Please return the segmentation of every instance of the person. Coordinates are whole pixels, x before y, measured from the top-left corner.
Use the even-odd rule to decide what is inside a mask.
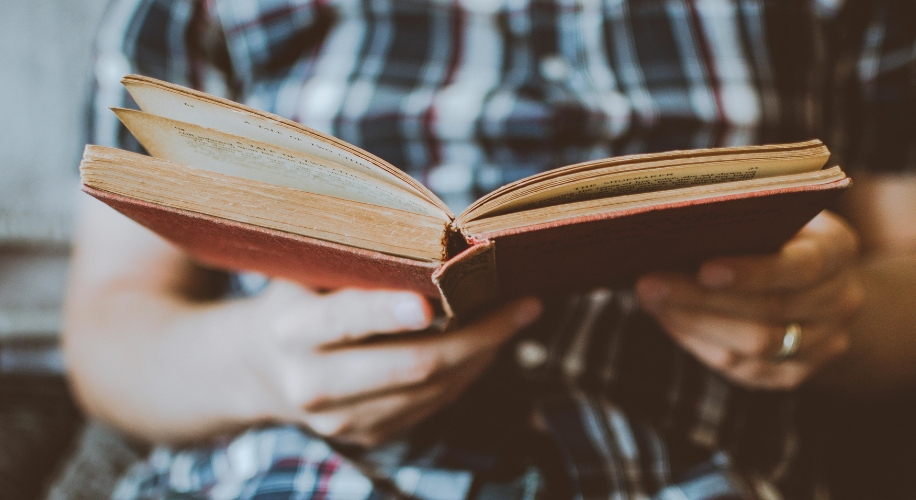
[[[503,183],[571,162],[630,153],[824,138],[856,183],[845,199],[818,216],[773,256],[727,256],[704,263],[695,274],[656,274],[642,277],[632,289],[602,289],[580,295],[519,298],[452,332],[415,334],[433,321],[430,304],[419,296],[395,290],[308,290],[291,283],[203,268],[157,237],[98,203],[86,200],[76,245],[66,315],[64,346],[73,387],[87,414],[158,447],[120,478],[113,498],[375,498],[400,494],[421,498],[812,498],[825,493],[803,459],[792,416],[798,388],[803,382],[827,390],[861,395],[910,387],[916,379],[913,296],[916,291],[916,140],[916,14],[907,2],[736,0],[630,1],[541,0],[517,1],[116,0],[98,40],[92,142],[138,149],[106,107],[131,104],[117,81],[123,73],[136,72],[206,90],[304,123],[367,149],[419,178],[456,209]]]

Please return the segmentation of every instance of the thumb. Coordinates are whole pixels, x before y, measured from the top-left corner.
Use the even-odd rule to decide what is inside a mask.
[[[361,339],[378,333],[393,333],[418,330],[428,327],[432,319],[432,311],[425,298],[415,293],[395,291],[374,291],[347,289],[314,297],[285,312],[275,325],[281,335],[301,338],[314,345],[345,343]]]

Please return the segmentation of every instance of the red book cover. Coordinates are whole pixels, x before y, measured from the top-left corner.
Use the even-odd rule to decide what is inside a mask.
[[[438,268],[438,264],[397,257],[252,225],[159,205],[83,186],[84,191],[168,240],[202,263],[215,268],[258,272],[268,276],[284,278],[317,289],[333,289],[345,287],[409,290],[434,298],[439,298],[439,292],[431,279],[432,273]]]
[[[490,302],[518,295],[575,292],[599,286],[626,286],[643,273],[666,270],[690,271],[707,258],[726,255],[764,254],[773,252],[830,203],[831,199],[850,183],[849,178],[827,184],[764,191],[667,204],[560,221],[507,231],[474,235],[469,248],[443,263],[418,261],[171,208],[85,187],[85,191],[175,244],[205,265],[231,270],[245,270],[288,279],[320,290],[346,287],[412,290],[432,298],[441,298],[448,314],[467,314]]]
[[[631,284],[642,274],[657,271],[693,271],[705,260],[716,256],[762,254],[775,252],[828,204],[834,195],[849,184],[849,178],[828,184],[763,191],[750,194],[722,196],[695,201],[679,202],[501,232],[479,235],[494,243],[498,277],[501,293],[510,295],[586,289],[597,286],[618,286]]]

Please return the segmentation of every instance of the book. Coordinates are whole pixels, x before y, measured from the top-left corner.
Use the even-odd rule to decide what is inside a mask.
[[[788,144],[694,150],[614,157],[562,167],[512,182],[484,196],[458,215],[423,185],[384,160],[339,139],[269,113],[152,78],[128,74],[122,82],[141,110],[112,109],[151,156],[92,145],[86,147],[80,167],[83,190],[157,233],[207,265],[232,270],[254,271],[321,289],[349,287],[409,290],[440,300],[447,317],[470,314],[495,301],[519,295],[575,292],[602,286],[625,286],[645,272],[672,270],[688,271],[712,256],[774,253],[851,182],[839,167],[824,168],[831,154],[819,140]]]

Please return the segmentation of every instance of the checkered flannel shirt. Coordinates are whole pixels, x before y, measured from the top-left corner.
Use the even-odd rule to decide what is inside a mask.
[[[762,0],[117,0],[111,5],[97,41],[91,142],[122,147],[137,146],[106,108],[131,104],[118,81],[124,73],[136,72],[220,94],[325,131],[379,155],[424,182],[456,210],[498,186],[546,169],[609,155],[824,138],[847,169],[916,169],[916,47],[916,6],[907,1]],[[396,443],[369,452],[336,448],[292,426],[261,428],[212,444],[180,449],[159,448],[122,480],[115,498],[379,498],[393,487],[419,498],[537,498],[546,495],[581,498],[806,498],[817,492],[800,465],[791,394],[747,391],[728,382],[677,347],[637,306],[628,290],[598,290],[591,294],[550,298],[546,317],[517,340],[485,376],[458,401]]]

